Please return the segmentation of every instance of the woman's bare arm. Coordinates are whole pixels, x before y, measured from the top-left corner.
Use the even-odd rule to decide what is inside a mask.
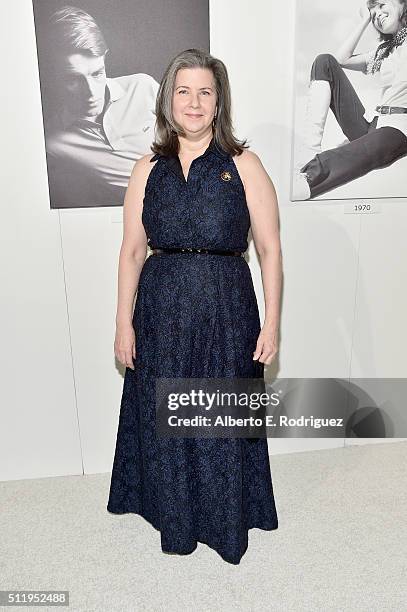
[[[247,203],[250,215],[252,234],[260,260],[265,306],[265,319],[256,344],[252,359],[270,365],[278,350],[281,287],[282,279],[282,260],[279,230],[278,205],[277,198],[273,183],[263,166],[258,156],[253,152],[246,150],[234,159],[245,189]]]
[[[275,189],[273,183],[262,164],[258,156],[253,151],[245,150],[241,155],[234,158],[245,188],[246,198],[251,220],[251,231],[260,261],[265,302],[265,319],[264,324],[277,328],[279,324],[281,283],[282,275],[282,260],[279,230],[278,203]]]
[[[333,54],[343,68],[365,72],[366,68],[366,64],[371,52],[359,54],[353,54],[354,51],[361,37],[371,20],[370,12],[366,5],[362,5],[361,12],[362,20],[355,28],[337,51]]]
[[[145,186],[149,174],[154,164],[150,162],[152,155],[146,155],[138,160],[134,166],[125,195],[123,209],[123,238],[119,256],[118,277],[118,294],[116,320],[116,327],[132,325],[133,305],[141,269],[144,263],[147,251],[147,239],[141,219]]]

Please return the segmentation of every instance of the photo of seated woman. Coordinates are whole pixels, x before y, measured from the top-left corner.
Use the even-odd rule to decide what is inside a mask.
[[[294,104],[294,136],[291,193],[291,201],[326,200],[361,198],[402,198],[406,196],[406,184],[404,178],[407,171],[407,0],[366,0],[358,7],[350,0],[343,0],[338,3],[314,2],[297,2]]]

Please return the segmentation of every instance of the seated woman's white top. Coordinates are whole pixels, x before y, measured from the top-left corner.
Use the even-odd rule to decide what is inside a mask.
[[[403,107],[407,108],[407,38],[402,44],[397,47],[383,60],[379,71],[373,74],[368,73],[369,63],[373,61],[376,49],[372,50],[367,56],[367,67],[365,73],[372,79],[376,80],[379,88],[381,88],[381,98],[375,106],[383,105]],[[380,115],[376,127],[392,126],[402,131],[407,137],[407,113],[401,114],[391,114],[381,115],[373,109],[365,112],[364,117],[371,122],[374,116]]]

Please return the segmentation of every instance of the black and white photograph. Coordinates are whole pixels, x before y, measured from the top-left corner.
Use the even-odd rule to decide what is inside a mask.
[[[407,163],[407,0],[368,1],[357,4],[350,0],[343,0],[339,3],[328,3],[322,0],[297,0],[296,33],[293,147],[291,181],[291,201],[350,199],[361,198],[401,198],[406,196],[405,177]]]
[[[0,503],[1,549],[0,610],[63,609],[72,612],[396,612],[406,610],[407,422],[407,287],[403,277],[407,261],[407,0],[111,0],[8,0],[0,24],[0,51],[3,62],[2,150],[1,331],[3,350],[0,421]]]
[[[144,155],[151,152],[150,146],[154,139],[155,109],[156,98],[163,70],[168,58],[175,55],[179,50],[193,46],[209,49],[208,0],[182,0],[171,4],[163,0],[118,0],[114,3],[104,0],[65,2],[58,0],[33,0],[39,72],[40,79],[50,203],[51,209],[114,206],[122,206],[129,179],[135,162]]]

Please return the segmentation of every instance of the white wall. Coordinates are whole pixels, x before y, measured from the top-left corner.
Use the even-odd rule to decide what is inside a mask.
[[[112,464],[122,384],[122,370],[115,361],[113,349],[118,255],[122,233],[121,208],[49,210],[39,82],[31,0],[20,0],[8,6],[8,19],[1,22],[2,57],[13,57],[13,62],[4,62],[2,108],[4,140],[2,159],[2,308],[1,317],[3,348],[1,401],[0,476],[2,480],[110,471]],[[407,297],[401,274],[407,256],[404,237],[407,226],[407,213],[403,202],[382,202],[382,213],[367,217],[345,214],[341,204],[328,202],[281,208],[281,232],[285,274],[278,376],[282,377],[404,377],[406,368],[403,349],[407,342],[404,321]],[[273,1],[211,0],[211,52],[223,59],[229,70],[233,97],[235,126],[238,137],[248,137],[276,185],[281,204],[288,198],[291,145],[294,0],[285,3],[283,8]],[[344,445],[344,439],[289,440],[270,440],[270,453]],[[259,266],[251,243],[249,257],[262,316],[264,308]]]

